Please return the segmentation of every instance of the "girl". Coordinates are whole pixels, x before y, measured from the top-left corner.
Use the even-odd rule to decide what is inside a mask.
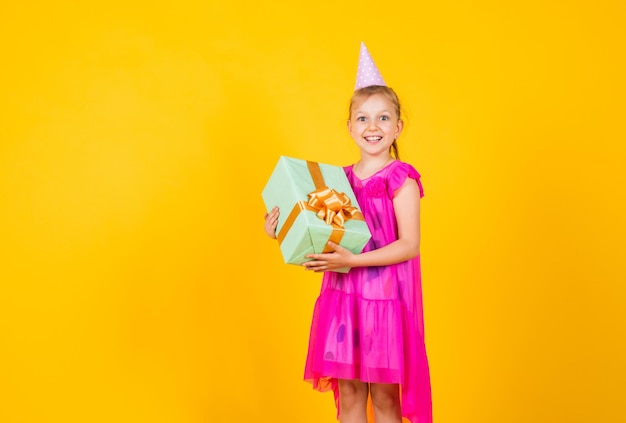
[[[360,152],[360,161],[344,169],[373,236],[361,254],[355,254],[329,241],[334,253],[308,255],[312,260],[304,264],[307,270],[324,272],[321,291],[315,305],[304,377],[320,392],[333,389],[340,423],[367,422],[367,400],[371,396],[376,423],[400,423],[403,416],[413,423],[432,423],[429,371],[425,349],[419,252],[420,242],[419,212],[422,189],[418,172],[410,165],[399,160],[396,140],[404,128],[397,94],[386,85],[370,85],[355,90],[350,103],[348,129]],[[265,217],[265,232],[274,239],[279,211],[275,206]],[[341,267],[352,267],[348,273],[331,272]]]

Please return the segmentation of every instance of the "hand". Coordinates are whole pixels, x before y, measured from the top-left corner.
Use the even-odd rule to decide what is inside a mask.
[[[270,212],[265,214],[264,218],[265,218],[264,230],[269,237],[276,240],[276,228],[278,223],[279,211],[278,207],[274,206]]]
[[[351,251],[329,240],[328,245],[335,251],[330,253],[316,254],[309,254],[305,257],[313,259],[313,260],[303,263],[303,266],[308,270],[312,270],[316,272],[321,272],[348,267],[353,267],[353,260],[355,256]]]

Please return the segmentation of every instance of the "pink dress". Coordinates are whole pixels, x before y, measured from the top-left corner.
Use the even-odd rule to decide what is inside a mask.
[[[354,379],[374,383],[399,383],[401,388],[402,415],[413,423],[432,423],[430,378],[425,346],[421,283],[420,261],[419,257],[389,266],[352,268],[348,273],[325,272],[320,293],[314,309],[304,378],[320,391],[333,390],[338,411],[339,404],[337,379]],[[393,204],[394,193],[409,178],[416,180],[422,197],[423,192],[419,173],[409,164],[396,160],[367,179],[361,180],[353,173],[352,166],[345,167],[345,171],[370,230],[372,237],[363,252],[383,247],[397,239],[397,228]]]

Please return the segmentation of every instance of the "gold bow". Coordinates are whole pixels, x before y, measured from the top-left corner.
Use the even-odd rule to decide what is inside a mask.
[[[350,198],[344,192],[338,192],[333,189],[324,186],[308,194],[309,200],[307,205],[315,210],[317,216],[328,224],[333,224],[343,228],[345,221],[354,218],[358,218],[361,214],[356,207],[352,206]]]

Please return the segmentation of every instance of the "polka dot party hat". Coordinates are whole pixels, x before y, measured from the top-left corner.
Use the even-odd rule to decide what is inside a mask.
[[[367,49],[364,43],[361,42],[360,52],[358,66],[356,82],[355,87],[355,91],[361,88],[374,85],[379,85],[386,86],[386,85]]]

